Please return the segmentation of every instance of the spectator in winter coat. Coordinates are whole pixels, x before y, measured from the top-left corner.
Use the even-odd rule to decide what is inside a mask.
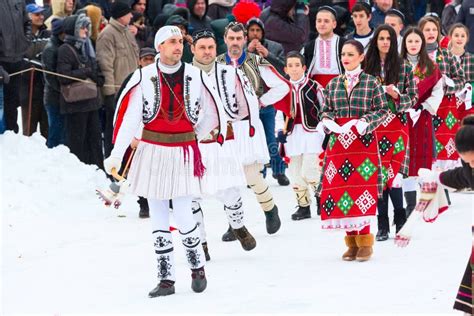
[[[462,3],[462,0],[453,0],[446,4],[444,8],[441,17],[442,34],[446,35],[448,34],[451,27],[455,22]]]
[[[21,70],[22,64],[22,59],[29,46],[31,38],[31,21],[28,17],[26,10],[24,0],[2,0],[0,3],[0,11],[2,14],[0,21],[0,64],[6,72],[11,74]],[[17,108],[20,104],[19,97],[20,80],[19,76],[12,76],[9,83],[4,85],[4,117],[6,130],[12,130],[18,133],[17,114]]]
[[[148,0],[147,2],[147,6],[146,15],[149,21],[154,21],[155,19],[158,15],[163,13],[163,9],[166,4],[171,4],[175,1],[171,0]]]
[[[183,54],[181,60],[182,62],[191,63],[193,58],[193,54],[192,54],[190,46],[191,46],[193,41],[191,36],[189,35],[188,31],[189,27],[189,23],[182,17],[178,15],[171,15],[167,20],[165,24],[166,25],[171,25],[179,27],[181,31],[183,38]]]
[[[232,10],[235,5],[237,1],[235,0],[209,0],[209,6],[207,14],[211,19],[211,20],[215,20],[225,18],[229,15],[232,14]]]
[[[111,14],[110,13],[110,9],[111,5],[114,0],[78,0],[78,2],[76,2],[76,8],[82,8],[86,7],[90,5],[95,5],[102,9],[102,14],[106,20],[110,19]],[[93,21],[90,22],[94,23]],[[91,31],[94,32],[94,30]]]
[[[396,3],[397,5],[397,2],[392,0],[375,0],[373,1],[372,16],[372,17],[370,25],[374,30],[379,24],[384,24],[385,18],[385,16],[388,10],[392,8],[397,8]]]
[[[47,139],[48,127],[47,115],[43,103],[44,84],[42,72],[36,71],[34,73],[28,72],[21,74],[21,81],[20,100],[22,116],[22,123],[23,135],[30,136],[36,131],[39,124],[41,135]],[[30,4],[25,6],[32,25],[32,40],[28,49],[24,56],[25,58],[25,68],[32,67],[42,69],[41,59],[41,55],[50,37],[50,33],[44,24],[44,18],[43,13],[44,9],[36,4]],[[33,92],[31,98],[31,107],[30,104],[30,94],[29,96],[31,75],[33,75]]]
[[[109,23],[99,35],[96,46],[97,54],[97,58],[105,78],[105,86],[102,90],[104,98],[105,120],[104,142],[105,156],[109,156],[112,149],[112,142],[113,120],[115,109],[114,99],[115,95],[123,81],[129,74],[137,68],[137,64],[139,48],[133,35],[129,30],[129,26],[132,16],[131,9],[126,3],[120,2],[115,2],[111,8],[112,17]]]
[[[45,73],[43,73],[45,82],[44,87],[44,94],[43,101],[48,117],[48,137],[46,143],[49,149],[65,143],[64,115],[60,113],[60,85],[57,76]],[[57,69],[57,57],[59,47],[63,44],[64,36],[63,19],[57,18],[52,21],[52,35],[49,40],[44,49],[41,58],[44,69],[55,73]]]
[[[467,26],[471,35],[469,39],[469,41],[466,48],[470,53],[474,53],[474,34],[474,20],[474,0],[464,0],[462,4],[461,8],[456,19],[456,22],[461,23]]]
[[[100,107],[98,96],[90,99],[73,102],[67,102],[61,92],[60,97],[60,105],[61,113],[65,115],[66,136],[67,144],[71,152],[78,157],[81,162],[88,164],[95,164],[103,170],[103,158],[99,115],[98,111]],[[57,72],[64,75],[84,80],[88,79],[96,83],[98,87],[103,86],[105,81],[95,57],[95,53],[92,45],[88,37],[90,30],[90,19],[84,14],[68,16],[64,20],[64,26],[65,38],[64,43],[58,48]],[[61,85],[68,85],[78,81],[63,77],[59,77],[59,81]]]
[[[76,0],[51,0],[52,14],[45,22],[45,24],[50,31],[51,29],[51,23],[53,19],[58,18],[63,18],[72,15],[76,8]]]
[[[246,25],[247,31],[247,50],[250,52],[261,56],[268,60],[279,72],[283,74],[283,69],[285,66],[285,59],[283,47],[282,45],[276,42],[266,39],[265,38],[265,31],[263,22],[257,18],[253,18],[248,21]]]
[[[309,11],[308,7],[301,2],[297,2],[296,0],[273,0],[270,8],[270,12],[267,18],[263,20],[265,27],[266,39],[272,40],[279,43],[283,46],[285,55],[290,51],[299,51],[308,39],[309,31],[309,19],[307,15]]]
[[[131,22],[129,26],[129,29],[132,34],[135,38],[136,41],[139,48],[144,48],[147,44],[146,45],[147,40],[154,34],[150,34],[152,29],[152,28],[146,25],[145,22],[145,16],[141,13],[136,12],[132,12],[132,17]]]
[[[191,35],[195,32],[204,29],[211,29],[211,17],[207,16],[208,4],[208,0],[189,0],[187,3],[187,7],[190,13],[190,17],[189,22],[190,20],[189,33]]]
[[[91,22],[91,30],[90,38],[94,46],[94,48],[100,31],[101,24],[104,18],[102,14],[102,10],[101,9],[98,5],[94,4],[90,4],[77,11],[77,14],[83,13],[87,15],[86,16],[90,18]]]

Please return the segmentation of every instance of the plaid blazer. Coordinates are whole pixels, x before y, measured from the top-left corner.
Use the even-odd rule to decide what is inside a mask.
[[[466,82],[470,83],[474,82],[474,54],[468,53],[470,52],[465,52],[461,57],[461,65],[463,69],[465,74]]]
[[[444,48],[438,50],[435,61],[438,65],[441,72],[454,81],[455,85],[454,87],[446,87],[446,94],[452,94],[456,93],[460,91],[464,88],[465,82],[465,74],[462,66],[461,65],[452,54],[451,52]]]
[[[413,69],[411,65],[408,61],[404,60],[402,65],[397,86],[401,94],[398,103],[396,103],[397,108],[397,112],[405,111],[414,107],[418,100],[417,85],[414,79]]]
[[[381,85],[375,77],[362,72],[359,74],[359,82],[353,88],[350,95],[348,96],[345,83],[346,79],[345,75],[339,75],[331,80],[326,88],[326,97],[322,107],[322,112],[321,119],[325,118],[333,120],[340,118],[364,118],[369,124],[366,131],[368,133],[373,131],[382,123],[389,111],[386,98]]]
[[[414,79],[413,70],[412,65],[407,61],[403,60],[400,70],[398,82],[397,82],[396,86],[400,92],[398,102],[393,102],[395,109],[391,109],[396,113],[403,112],[415,106],[418,100],[417,85]],[[383,81],[379,75],[375,75],[381,84],[383,84]],[[391,99],[390,95],[386,94],[387,101]]]

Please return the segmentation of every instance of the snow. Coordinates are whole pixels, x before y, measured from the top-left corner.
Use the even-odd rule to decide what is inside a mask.
[[[104,207],[95,195],[95,188],[107,188],[108,182],[104,174],[92,166],[84,165],[63,146],[47,150],[44,138],[36,134],[29,138],[8,132],[0,136],[1,168],[1,250],[2,315],[32,313],[55,314],[133,314],[158,313],[162,315],[173,313],[217,313],[346,313],[459,314],[451,308],[471,250],[471,219],[473,207],[473,195],[457,193],[451,195],[453,206],[433,224],[420,223],[416,228],[412,242],[406,249],[398,249],[391,240],[376,243],[373,258],[367,262],[344,262],[340,258],[345,249],[342,232],[322,232],[318,218],[296,222],[290,220],[295,204],[291,187],[279,187],[273,179],[268,179],[282,218],[282,229],[272,236],[266,234],[264,217],[251,191],[242,189],[246,211],[246,225],[257,241],[256,250],[244,252],[238,242],[224,243],[220,239],[227,226],[222,205],[212,199],[202,202],[212,260],[206,266],[209,286],[203,294],[192,293],[190,274],[178,236],[174,232],[177,268],[176,295],[151,299],[146,295],[157,283],[155,261],[149,219],[139,219],[136,198],[128,195],[119,210]]]

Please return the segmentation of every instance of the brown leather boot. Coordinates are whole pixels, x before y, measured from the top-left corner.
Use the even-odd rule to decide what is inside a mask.
[[[357,245],[359,249],[358,249],[356,257],[356,260],[360,262],[366,261],[370,259],[373,253],[373,249],[372,247],[374,243],[374,235],[372,234],[367,234],[365,235],[357,235],[355,239]]]
[[[347,247],[348,247],[347,251],[342,255],[342,259],[346,261],[352,261],[356,259],[357,251],[358,253],[358,248],[356,242],[356,238],[355,240],[356,235],[346,235],[344,239]]]
[[[243,227],[242,227],[238,229],[232,229],[232,230],[234,234],[241,244],[243,249],[247,251],[249,251],[255,248],[256,246],[256,241],[252,235],[250,233],[244,225]]]

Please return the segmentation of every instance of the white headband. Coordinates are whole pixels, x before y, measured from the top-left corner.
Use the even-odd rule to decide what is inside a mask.
[[[159,52],[159,45],[168,39],[175,36],[178,36],[182,38],[182,34],[180,29],[176,26],[172,26],[168,25],[169,26],[164,26],[159,29],[155,36],[154,45],[157,52]]]

